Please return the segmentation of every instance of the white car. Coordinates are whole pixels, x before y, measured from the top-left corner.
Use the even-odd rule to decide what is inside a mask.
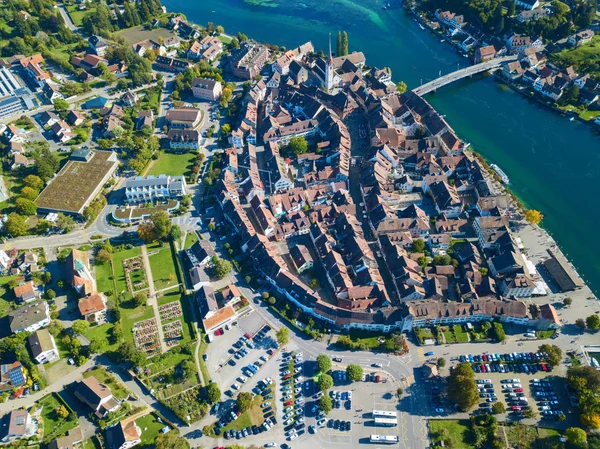
[[[264,445],[264,447],[277,447],[277,443],[275,442],[269,442]]]
[[[348,399],[351,400],[352,398],[352,391],[348,391]]]
[[[233,389],[238,390],[240,389],[240,385],[238,383],[234,383],[232,386]]]
[[[295,402],[297,406],[298,405],[299,405],[304,403],[304,399],[302,398],[298,398],[298,400],[297,398]]]
[[[269,402],[263,402],[265,403],[261,404],[261,408],[264,408],[269,406],[272,404]]]
[[[299,417],[301,418],[297,419],[297,423],[303,423],[305,421],[304,417]]]
[[[327,421],[327,419],[325,418],[323,418],[318,421],[317,420],[317,425],[320,426],[320,427],[325,425]]]
[[[296,433],[293,434],[289,436],[289,441],[291,441],[295,440],[298,436],[298,434]]]
[[[294,413],[292,412],[285,414],[283,417],[284,420],[286,420],[294,416]]]
[[[289,419],[283,424],[288,425],[289,425],[293,423],[294,419],[292,418]]]
[[[291,406],[289,406],[284,409],[284,413],[285,413],[289,412],[293,410],[293,407]]]
[[[317,400],[321,398],[323,395],[323,393],[322,392],[318,392],[315,396],[315,400],[316,398]]]
[[[245,376],[241,376],[237,379],[242,383],[246,383],[247,382],[247,378]]]

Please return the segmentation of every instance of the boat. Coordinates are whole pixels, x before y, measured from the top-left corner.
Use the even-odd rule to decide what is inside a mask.
[[[499,166],[495,164],[491,164],[490,167],[499,176],[501,180],[504,184],[510,184],[510,181],[508,177]]]
[[[570,122],[571,120],[571,122],[575,120],[574,116],[573,118],[572,116],[569,120]]]
[[[445,42],[445,39],[441,39],[440,42],[443,43]]]
[[[425,30],[425,27],[420,23],[418,23],[419,27],[423,30]]]

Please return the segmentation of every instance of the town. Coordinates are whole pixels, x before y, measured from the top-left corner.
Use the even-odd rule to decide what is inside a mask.
[[[497,69],[505,78],[518,71],[543,93],[564,77],[593,93],[593,79],[568,70],[552,75],[550,66],[522,66],[524,58],[541,62],[547,56],[514,38],[511,48],[478,47],[473,67],[410,90],[387,69],[370,66],[364,53],[350,50],[347,32],[328,35],[329,48],[317,49],[310,40],[291,49],[259,42],[210,22],[200,27],[152,0],[108,4],[94,1],[55,4],[52,0],[7,1],[0,5],[3,39],[0,79],[0,132],[2,140],[0,283],[0,445],[11,447],[104,449],[217,447],[296,447],[374,444],[419,449],[431,446],[582,449],[599,447],[600,409],[600,302],[541,224],[544,214],[521,204],[502,168],[483,159],[428,102],[425,94],[468,75]],[[452,12],[435,10],[443,26],[462,22]]]

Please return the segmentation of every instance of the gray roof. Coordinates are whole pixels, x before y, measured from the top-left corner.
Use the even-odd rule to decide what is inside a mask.
[[[164,185],[168,185],[174,182],[183,182],[183,176],[176,176],[158,175],[160,176],[137,177],[134,179],[127,181],[125,185],[126,189],[135,188],[157,186]]]

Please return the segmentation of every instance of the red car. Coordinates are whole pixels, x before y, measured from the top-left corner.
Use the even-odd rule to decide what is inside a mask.
[[[291,374],[288,374],[284,376],[283,379],[289,379],[291,376]]]
[[[482,357],[484,361],[488,361],[488,356],[485,354],[483,354]]]
[[[292,405],[292,401],[291,400],[284,403],[285,406],[290,406]]]
[[[541,364],[541,368],[543,371],[547,371],[548,369],[546,364]]]
[[[484,373],[488,372],[487,371],[487,369],[485,365],[483,363],[481,366],[481,371]]]
[[[523,393],[524,390],[521,388],[517,388],[513,390],[515,391],[513,392],[519,393]]]
[[[521,407],[517,406],[513,406],[510,408],[514,411],[520,411],[521,409]]]
[[[215,335],[218,336],[223,335],[223,333],[224,333],[222,329],[219,329],[215,331]]]
[[[246,333],[245,336],[247,339],[251,339],[252,336],[250,335],[252,334]]]
[[[375,379],[376,383],[379,383],[381,380],[380,376],[378,374]]]

